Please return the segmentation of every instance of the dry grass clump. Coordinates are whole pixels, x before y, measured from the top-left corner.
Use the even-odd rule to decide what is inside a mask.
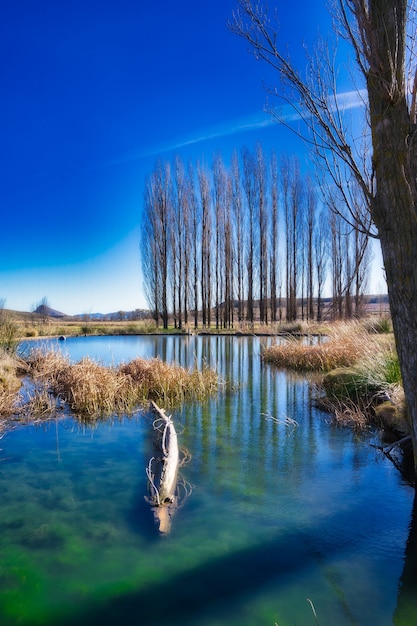
[[[16,393],[10,391],[0,386],[0,418],[6,418],[13,414],[15,407],[16,397]],[[1,421],[0,424],[0,433],[2,429]]]
[[[196,369],[188,370],[176,364],[171,365],[157,358],[148,360],[137,358],[129,363],[121,366],[119,371],[130,378],[137,386],[141,401],[151,399],[157,402],[161,400],[165,405],[175,404],[192,399],[201,399],[216,392],[219,381],[216,372],[207,368],[200,371]]]
[[[138,359],[118,367],[106,367],[88,358],[83,359],[74,365],[60,352],[46,352],[37,351],[31,354],[29,361],[31,375],[38,390],[38,399],[41,407],[41,400],[51,393],[69,406],[74,413],[86,417],[95,417],[132,412],[137,405],[150,399],[163,402],[167,407],[191,399],[199,399],[215,392],[218,387],[218,377],[214,371],[207,369],[200,372],[196,370],[187,370],[177,365],[171,365],[158,359]]]
[[[12,392],[20,389],[21,383],[17,375],[17,371],[21,365],[18,358],[9,354],[0,348],[0,388]]]
[[[392,321],[389,316],[384,316],[380,317],[372,317],[367,319],[364,323],[364,327],[367,331],[371,333],[384,334],[389,334],[393,332]]]
[[[350,367],[367,353],[372,352],[375,348],[375,342],[369,334],[362,330],[356,325],[344,325],[334,327],[332,332],[328,337],[304,338],[300,339],[289,337],[263,351],[263,360],[279,367],[286,367],[301,371],[311,371],[326,372],[339,367]]]
[[[0,348],[0,417],[7,417],[13,414],[21,385],[21,382],[17,374],[18,370],[21,365],[18,358],[12,355]]]
[[[341,367],[333,370],[324,377],[320,386],[326,394],[318,399],[318,403],[320,407],[332,414],[334,423],[340,426],[348,426],[358,431],[365,430],[369,425],[369,416],[372,404],[372,398],[378,393],[375,387],[370,388],[360,372],[356,368],[350,367]]]
[[[352,401],[348,400],[343,402],[341,401],[331,400],[327,398],[322,398],[320,401],[320,408],[329,412],[332,416],[332,423],[337,426],[342,427],[347,427],[359,433],[369,429],[370,423],[369,417],[367,413]]]
[[[363,430],[373,424],[403,432],[406,428],[404,408],[396,402],[397,389],[401,388],[401,375],[399,365],[392,338],[385,332],[376,333],[374,324],[365,326],[359,322],[344,322],[328,326],[328,333],[325,338],[317,338],[305,337],[300,340],[291,337],[265,350],[263,354],[263,359],[278,366],[303,371],[322,372],[324,376],[319,388],[325,394],[317,400],[320,407],[332,413],[334,420],[338,425],[349,426],[357,430]]]
[[[30,374],[34,381],[48,381],[51,386],[55,385],[62,371],[69,367],[70,365],[68,358],[61,352],[57,350],[47,350],[36,349],[31,351],[27,361]]]
[[[320,399],[320,405],[332,413],[337,424],[353,426],[356,430],[362,430],[372,424],[401,433],[407,433],[408,429],[405,405],[398,357],[394,349],[386,343],[382,343],[373,354],[368,354],[354,366],[337,368],[326,374],[322,382],[322,387],[325,393],[325,397]]]
[[[69,365],[61,371],[56,380],[53,391],[68,404],[71,409],[78,414],[93,416],[129,412],[133,409],[136,399],[133,387],[130,380],[126,377],[119,375],[115,369],[102,366],[87,357],[75,365]]]

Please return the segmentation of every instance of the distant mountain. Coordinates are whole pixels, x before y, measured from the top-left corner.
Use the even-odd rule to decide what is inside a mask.
[[[118,311],[104,314],[99,312],[93,313],[86,313],[73,315],[69,315],[54,309],[47,305],[41,303],[34,311],[34,313],[45,318],[48,317],[58,319],[70,319],[84,321],[92,320],[93,321],[131,321],[149,319],[151,315],[150,311],[145,309],[138,309],[131,311]]]
[[[145,309],[137,309],[133,311],[120,311],[103,314],[98,312],[97,313],[79,314],[72,316],[73,319],[83,320],[110,321],[141,320],[145,319],[149,319],[151,315],[150,311]]]
[[[47,305],[43,304],[41,304],[35,309],[34,313],[44,317],[61,318],[68,317],[63,313],[54,309],[53,309]]]

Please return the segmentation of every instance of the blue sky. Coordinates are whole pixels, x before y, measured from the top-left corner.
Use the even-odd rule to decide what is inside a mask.
[[[217,151],[227,159],[234,148],[253,147],[259,140],[264,147],[291,153],[303,149],[291,132],[272,124],[263,110],[266,96],[261,83],[273,80],[269,70],[249,54],[245,42],[229,32],[226,25],[235,7],[235,0],[196,0],[145,2],[134,0],[77,0],[65,3],[53,1],[3,0],[0,15],[1,92],[0,107],[1,148],[0,169],[2,240],[0,251],[0,298],[6,298],[6,308],[29,310],[46,295],[51,306],[68,314],[129,310],[146,306],[141,285],[139,241],[140,216],[145,176],[151,171],[158,156],[167,159],[178,153],[186,160],[205,158],[209,163]],[[282,39],[288,43],[293,55],[300,54],[301,42],[313,43],[319,29],[324,35],[331,24],[322,1],[300,0],[296,6],[278,0]]]

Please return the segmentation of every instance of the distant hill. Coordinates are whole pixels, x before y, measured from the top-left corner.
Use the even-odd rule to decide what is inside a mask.
[[[68,317],[65,314],[52,308],[47,305],[43,304],[41,304],[35,309],[34,313],[35,313],[43,317],[62,318]]]
[[[73,319],[79,320],[112,321],[141,320],[148,319],[151,317],[151,312],[146,309],[136,309],[132,311],[120,311],[103,314],[98,312],[97,313],[79,314],[70,317]]]

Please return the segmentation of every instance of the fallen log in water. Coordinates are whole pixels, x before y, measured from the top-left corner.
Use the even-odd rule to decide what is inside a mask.
[[[154,453],[149,462],[147,470],[149,496],[147,500],[152,507],[155,519],[161,533],[170,533],[171,519],[178,505],[176,493],[177,486],[179,459],[179,452],[177,436],[172,419],[152,401],[151,410],[156,416],[153,425],[156,436],[154,440]]]

